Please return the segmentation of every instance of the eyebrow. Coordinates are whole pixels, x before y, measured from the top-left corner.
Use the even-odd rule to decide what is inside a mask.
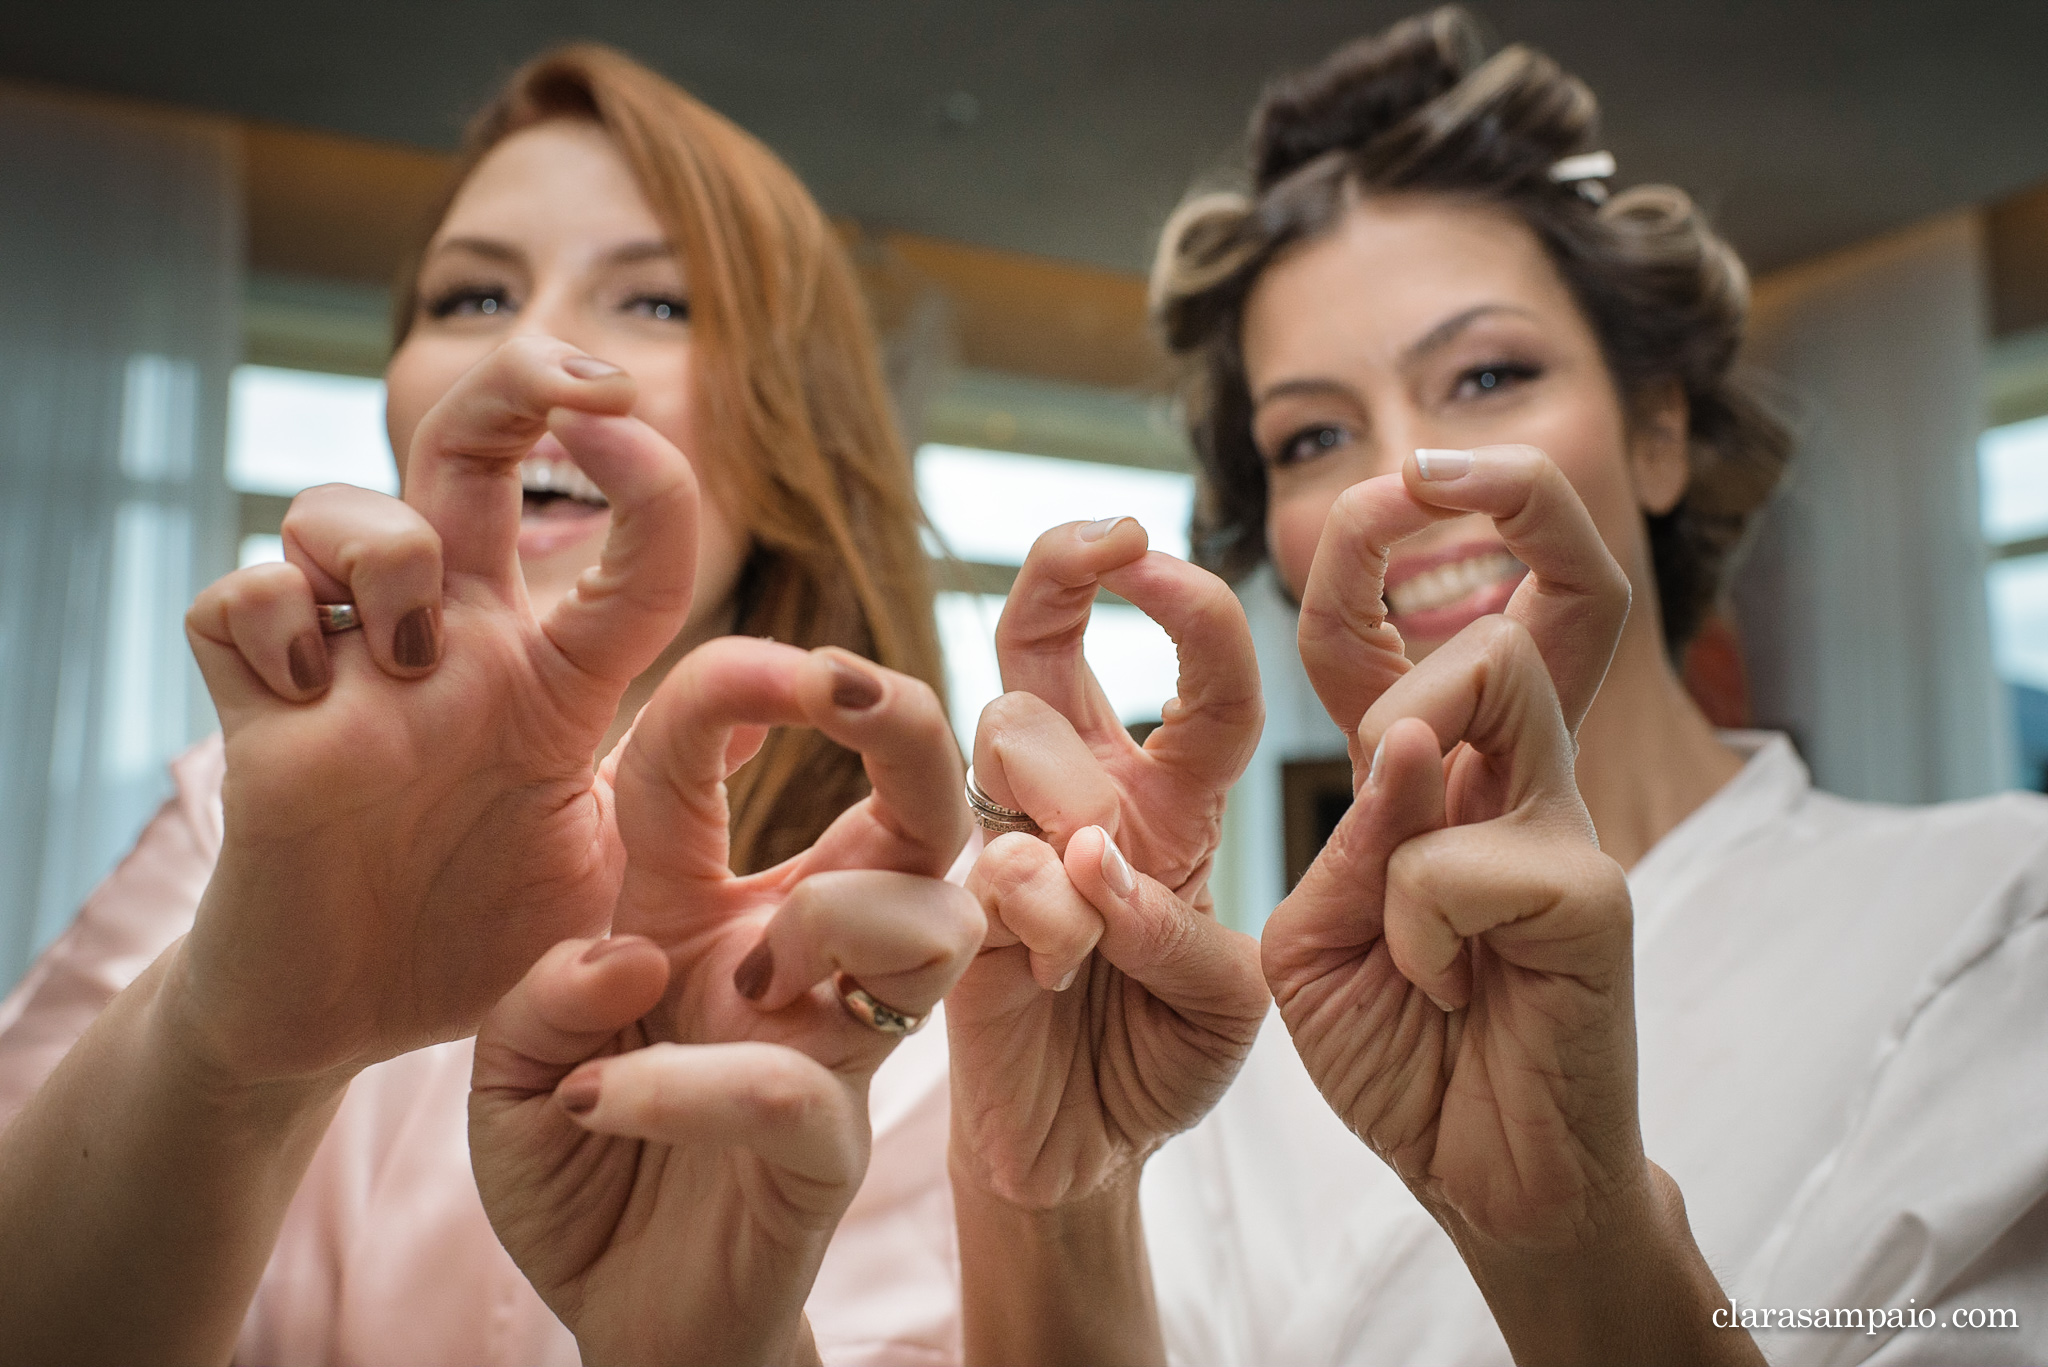
[[[1403,367],[1410,366],[1447,345],[1472,324],[1489,315],[1501,313],[1533,318],[1531,311],[1518,306],[1490,302],[1473,306],[1440,322],[1403,350],[1400,361]]]
[[[461,252],[512,265],[524,264],[525,254],[509,244],[492,239],[477,237],[457,237],[444,240],[434,248],[434,254],[452,251]],[[648,260],[675,260],[675,251],[668,242],[656,239],[645,239],[624,244],[607,252],[600,258],[601,264],[608,266],[629,265]]]

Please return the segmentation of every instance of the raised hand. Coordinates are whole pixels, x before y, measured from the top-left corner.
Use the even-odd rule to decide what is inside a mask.
[[[1746,1360],[1747,1342],[1709,1331],[1715,1283],[1692,1241],[1675,1187],[1644,1155],[1637,1116],[1630,901],[1623,871],[1602,853],[1574,781],[1574,730],[1596,692],[1628,607],[1626,583],[1561,474],[1530,448],[1485,448],[1462,477],[1425,482],[1413,461],[1402,474],[1353,487],[1334,508],[1303,599],[1302,648],[1313,682],[1354,745],[1356,801],[1299,885],[1268,920],[1262,946],[1266,976],[1305,1066],[1338,1116],[1384,1158],[1456,1241],[1520,1361],[1660,1360],[1674,1355]],[[1377,602],[1388,545],[1447,510],[1489,512],[1531,573],[1501,617],[1482,618],[1411,669]]]
[[[954,1167],[1008,1201],[1052,1207],[1130,1178],[1159,1143],[1204,1115],[1234,1076],[1268,1007],[1252,940],[1215,923],[1207,879],[1220,832],[1224,796],[1255,748],[1263,714],[1249,634],[1240,605],[1220,580],[1175,558],[1147,551],[1143,527],[1124,520],[1052,529],[1036,542],[1009,597],[996,637],[1006,694],[984,710],[975,746],[976,780],[994,801],[1030,813],[1045,835],[1006,834],[988,845],[968,879],[989,918],[988,940],[947,1007],[953,1049]],[[1178,694],[1142,748],[1129,737],[1082,656],[1081,640],[1098,585],[1119,593],[1158,621],[1177,644],[1181,666]]]
[[[558,945],[491,1014],[479,1035],[470,1136],[480,1190],[496,1230],[538,1292],[576,1334],[586,1361],[788,1362],[808,1349],[800,1310],[832,1231],[858,1188],[868,1160],[867,1082],[898,1039],[856,1021],[839,999],[842,985],[913,1017],[926,1014],[967,965],[982,937],[982,916],[970,895],[941,879],[967,834],[959,758],[942,710],[928,686],[846,654],[729,637],[694,650],[662,684],[615,762],[618,817],[629,860],[612,938]],[[775,725],[810,724],[863,755],[874,793],[840,816],[811,849],[773,869],[740,879],[728,869],[724,780]]]
[[[624,862],[593,755],[629,682],[652,664],[685,623],[692,599],[698,491],[688,460],[631,412],[636,388],[628,375],[562,342],[523,336],[500,347],[453,387],[420,423],[407,466],[404,502],[340,485],[314,489],[296,499],[283,527],[288,563],[242,570],[207,588],[188,615],[188,634],[221,716],[228,750],[225,846],[194,926],[170,967],[174,1023],[202,1062],[236,1084],[341,1076],[386,1056],[466,1033],[552,943],[603,928],[617,896]],[[610,498],[614,519],[602,561],[542,620],[530,610],[515,550],[521,506],[518,461],[541,442],[559,442]],[[313,605],[341,600],[357,604],[363,629],[322,638]]]

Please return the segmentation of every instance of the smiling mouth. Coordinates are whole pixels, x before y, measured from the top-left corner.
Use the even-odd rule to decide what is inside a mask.
[[[1407,616],[1454,607],[1477,594],[1520,576],[1524,570],[1523,564],[1507,551],[1494,549],[1426,569],[1403,580],[1386,590],[1387,608],[1395,616]]]
[[[542,519],[559,519],[587,516],[608,511],[610,503],[592,480],[579,468],[570,463],[529,456],[520,465],[523,500],[522,517]]]

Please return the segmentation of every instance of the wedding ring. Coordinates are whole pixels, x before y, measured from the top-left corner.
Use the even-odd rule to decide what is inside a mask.
[[[903,1037],[914,1033],[926,1023],[929,1015],[911,1015],[880,1002],[841,971],[834,976],[834,985],[843,1006],[852,1017],[871,1030],[894,1037]]]
[[[970,765],[966,774],[965,795],[976,823],[992,838],[1003,834],[1020,832],[1041,836],[1042,829],[1027,813],[996,803],[985,794],[975,782],[973,769]]]
[[[316,614],[322,634],[336,634],[361,628],[363,624],[356,605],[344,602],[333,604],[316,604]]]

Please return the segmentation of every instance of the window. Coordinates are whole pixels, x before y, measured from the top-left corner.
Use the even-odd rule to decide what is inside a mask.
[[[1982,524],[1993,560],[1987,579],[1993,649],[1999,673],[2010,688],[2018,738],[2020,779],[2032,788],[2048,788],[2048,416],[1991,429],[1980,440],[1979,455]]]
[[[399,484],[384,425],[384,385],[379,379],[243,364],[232,373],[226,474],[230,486],[244,497],[245,512],[239,559],[245,565],[282,558],[281,541],[273,530],[284,500],[314,485],[340,481],[395,495]]]

